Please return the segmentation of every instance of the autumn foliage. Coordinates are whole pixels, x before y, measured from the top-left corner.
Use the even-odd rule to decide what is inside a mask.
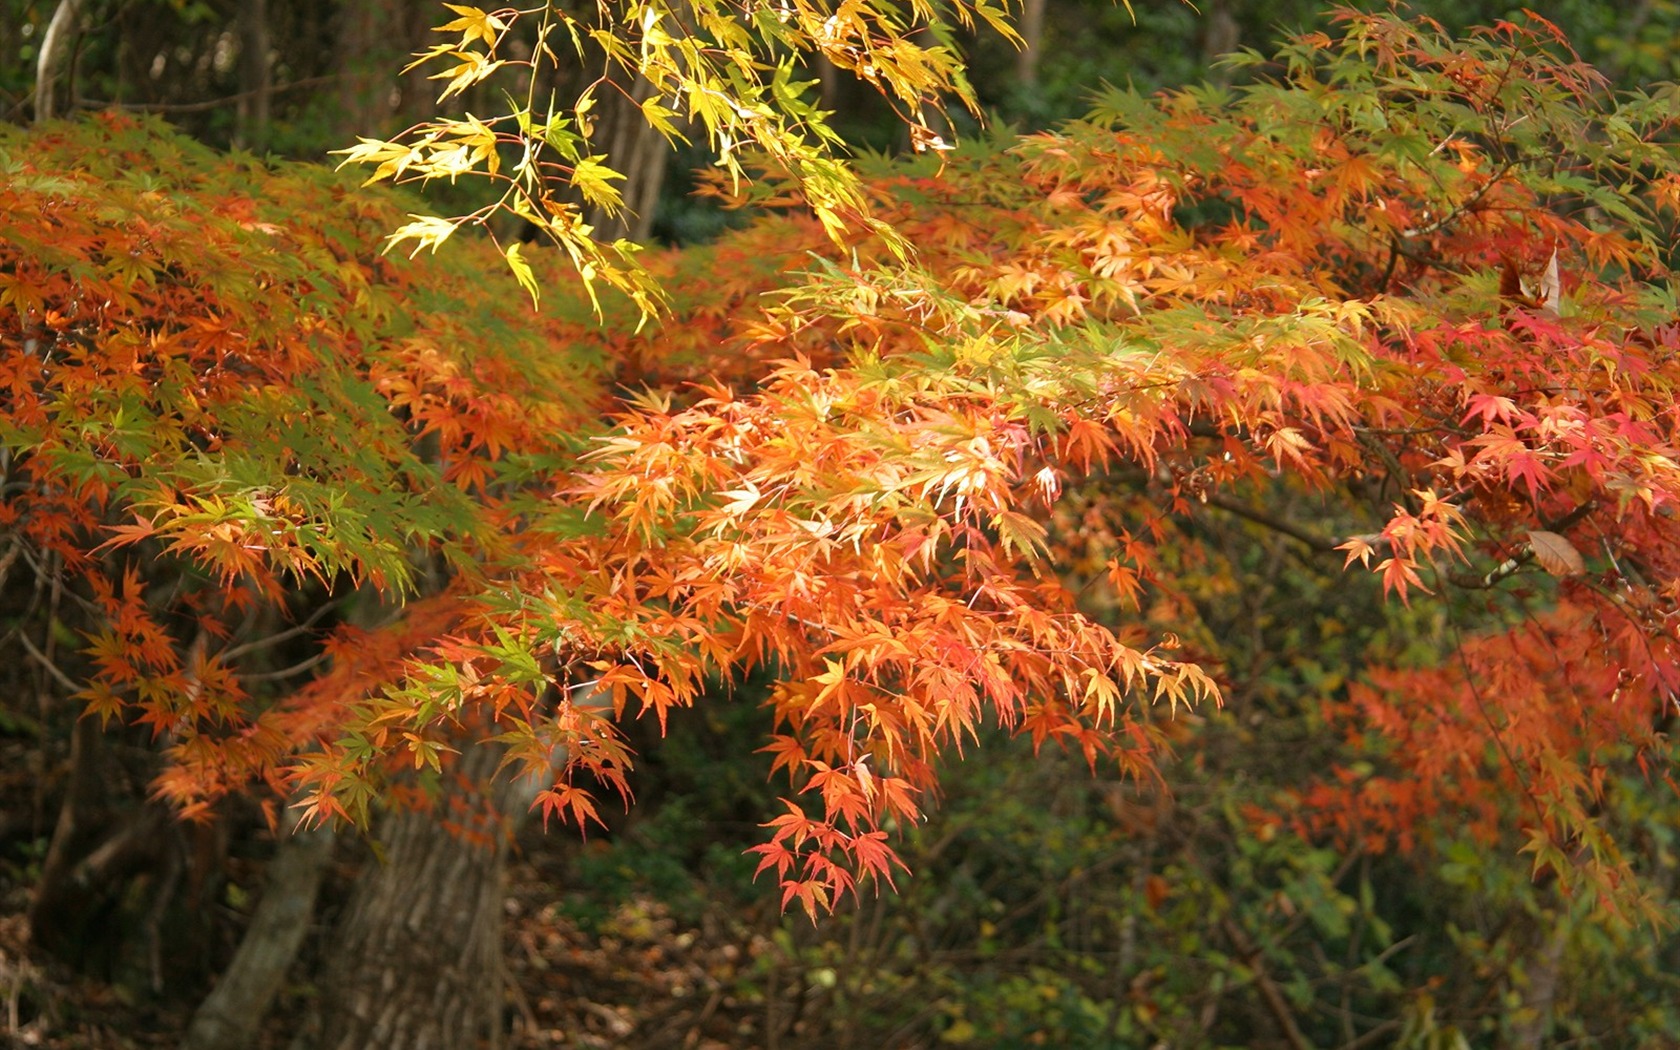
[[[1189,707],[1218,703],[1223,670],[1197,653],[1174,576],[1210,513],[1286,535],[1305,555],[1377,577],[1390,600],[1450,624],[1430,659],[1378,668],[1323,699],[1329,719],[1368,740],[1376,766],[1329,772],[1268,819],[1379,845],[1413,843],[1443,816],[1494,837],[1522,835],[1541,869],[1620,908],[1640,903],[1637,871],[1595,815],[1615,770],[1667,776],[1663,731],[1675,714],[1680,553],[1676,302],[1668,268],[1680,183],[1671,92],[1616,99],[1538,16],[1450,40],[1426,20],[1350,13],[1270,59],[1233,59],[1244,85],[1146,98],[1110,90],[1083,123],[872,173],[868,208],[917,250],[908,264],[867,229],[843,244],[794,209],[702,247],[650,259],[674,303],[661,327],[592,329],[587,300],[522,310],[475,246],[407,262],[376,249],[402,209],[319,176],[240,163],[264,192],[245,190],[225,163],[123,120],[0,140],[0,288],[8,551],[59,565],[88,627],[50,659],[75,668],[91,711],[152,725],[174,764],[158,786],[190,812],[257,779],[302,797],[305,818],[361,816],[397,765],[443,767],[471,736],[494,736],[514,767],[548,777],[536,809],[587,826],[606,792],[632,793],[622,720],[717,698],[749,671],[772,677],[766,745],[792,789],[756,852],[789,903],[818,914],[865,879],[894,879],[893,830],[920,819],[940,767],[992,723],[1147,781]],[[295,623],[314,681],[257,663],[256,621]],[[416,600],[382,626],[309,619],[361,589]],[[800,182],[769,172],[745,192],[758,203],[798,202]]]

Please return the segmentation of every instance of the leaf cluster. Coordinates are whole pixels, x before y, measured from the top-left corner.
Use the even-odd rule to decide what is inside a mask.
[[[436,289],[418,268],[313,231],[329,196],[283,213],[231,189],[189,224],[135,175],[98,180],[16,159],[3,215],[22,232],[46,213],[60,226],[0,267],[17,408],[4,422],[32,502],[4,524],[88,570],[87,595],[105,621],[89,651],[101,711],[136,705],[155,725],[236,724],[259,756],[228,767],[274,771],[308,738],[288,772],[315,815],[360,814],[394,756],[443,771],[461,734],[494,738],[538,784],[537,809],[580,824],[599,820],[598,794],[631,792],[626,718],[664,719],[752,672],[771,680],[768,755],[792,788],[755,854],[810,915],[899,871],[891,832],[915,825],[938,787],[937,761],[996,726],[1112,774],[1149,782],[1186,709],[1221,696],[1220,669],[1180,582],[1211,562],[1200,520],[1219,512],[1274,533],[1337,571],[1372,572],[1405,611],[1453,618],[1451,641],[1352,690],[1354,725],[1393,742],[1380,778],[1336,771],[1310,808],[1395,840],[1473,797],[1494,767],[1518,799],[1483,810],[1478,831],[1527,836],[1541,869],[1625,909],[1643,907],[1634,864],[1592,821],[1617,773],[1656,753],[1680,683],[1673,618],[1680,587],[1674,297],[1664,259],[1680,178],[1667,93],[1615,100],[1538,17],[1453,40],[1426,20],[1342,12],[1339,35],[1307,35],[1279,54],[1275,79],[1146,99],[1114,92],[1087,121],[1012,144],[894,167],[855,186],[869,212],[919,249],[913,264],[868,230],[774,214],[715,245],[651,263],[695,278],[665,331],[592,335],[560,318],[591,313],[586,288],[548,319],[514,326],[481,277]],[[257,714],[213,662],[247,587],[272,599],[284,580],[362,581],[397,592],[424,565],[455,583],[378,634],[374,678],[334,670],[277,711]],[[204,574],[203,643],[152,610],[179,607],[99,558],[154,549]],[[701,66],[661,9],[645,7],[641,42],[686,76]],[[506,18],[463,11],[454,50],[473,55],[508,31]],[[198,271],[147,244],[184,245],[190,231],[238,254]],[[422,148],[431,163],[493,164],[455,129]],[[229,784],[206,745],[178,784]],[[120,125],[107,152],[180,150]],[[794,171],[757,187],[810,201],[809,172]],[[338,189],[333,215],[390,216]],[[609,391],[600,354],[642,392]],[[293,272],[279,238],[296,237],[310,270]]]
[[[454,180],[463,175],[488,179],[496,198],[470,214],[447,218],[417,214],[391,234],[388,247],[412,242],[414,252],[436,247],[464,224],[482,225],[503,211],[517,216],[566,252],[592,302],[599,283],[625,294],[646,317],[656,311],[660,292],[636,261],[637,246],[623,240],[603,241],[583,218],[590,207],[614,214],[624,206],[619,187],[627,175],[596,141],[595,110],[603,97],[618,93],[636,102],[645,123],[674,145],[700,137],[719,171],[737,185],[758,167],[785,174],[832,239],[851,227],[868,227],[903,251],[890,226],[872,218],[864,188],[843,157],[843,142],[809,96],[815,81],[798,79],[820,63],[854,75],[880,93],[907,127],[917,151],[949,148],[934,129],[949,97],[973,109],[975,102],[955,40],[956,30],[982,24],[1017,42],[1006,7],[987,0],[941,2],[881,0],[665,3],[661,0],[640,0],[591,21],[551,2],[529,9],[445,5],[458,17],[436,29],[447,38],[419,54],[411,67],[451,63],[430,77],[444,82],[439,103],[492,79],[503,84],[506,112],[491,118],[440,116],[390,141],[367,138],[342,152],[345,164],[373,165],[368,182]],[[593,74],[576,96],[564,102],[544,91],[551,75],[574,63]],[[538,290],[512,244],[506,261],[536,301]]]

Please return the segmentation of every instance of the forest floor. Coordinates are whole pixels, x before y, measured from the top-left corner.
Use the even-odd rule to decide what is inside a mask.
[[[504,902],[505,1013],[508,1050],[545,1050],[552,1047],[685,1048],[700,1050],[761,1046],[769,1026],[788,1036],[797,1032],[797,995],[765,996],[759,988],[774,988],[777,951],[764,917],[708,915],[694,923],[678,922],[658,900],[634,897],[580,923],[558,891],[567,853],[578,845],[538,837],[510,866]],[[139,997],[119,986],[79,976],[32,950],[27,936],[27,887],[11,881],[0,899],[0,1045],[58,1050],[148,1050],[177,1047],[194,1003],[185,994]],[[285,1019],[304,1016],[312,991],[301,977],[284,989],[258,1050],[285,1050],[292,1036]],[[296,970],[307,969],[307,955]]]

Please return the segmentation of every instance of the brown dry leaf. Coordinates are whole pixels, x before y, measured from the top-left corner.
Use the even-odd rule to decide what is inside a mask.
[[[1557,251],[1555,247],[1543,272],[1538,290],[1537,298],[1541,312],[1553,317],[1558,316],[1561,303],[1561,286]]]
[[[1540,565],[1549,573],[1555,576],[1577,575],[1586,572],[1582,555],[1568,539],[1557,533],[1544,530],[1529,530],[1528,534],[1530,545]]]

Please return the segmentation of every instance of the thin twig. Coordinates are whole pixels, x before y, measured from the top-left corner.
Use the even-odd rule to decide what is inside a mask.
[[[1369,1030],[1355,1039],[1346,1042],[1337,1050],[1361,1050],[1388,1035],[1401,1025],[1397,1019],[1390,1019]]]
[[[305,621],[278,633],[230,647],[217,654],[219,660],[226,663],[259,649],[269,647],[297,636],[307,631],[328,612],[337,607],[338,602],[328,602],[316,609]]]
[[[88,109],[116,109],[133,112],[156,113],[185,113],[209,111],[242,101],[260,94],[276,94],[285,91],[314,87],[347,78],[347,74],[335,73],[305,78],[265,89],[254,89],[213,99],[182,103],[131,103],[112,100],[100,100],[86,99],[80,100],[81,107]]]
[[[51,675],[61,686],[73,693],[80,691],[81,687],[58,667],[49,657],[36,647],[25,632],[19,632],[17,638],[29,656]]]
[[[273,671],[240,674],[240,678],[247,682],[264,682],[280,680],[298,675],[311,669],[326,660],[330,654],[323,651],[293,665]]]
[[[1456,572],[1446,573],[1446,578],[1456,586],[1471,590],[1489,590],[1516,573],[1524,566],[1534,561],[1536,556],[1531,542],[1527,549],[1513,555],[1481,578],[1470,573]],[[1560,518],[1541,522],[1542,530],[1560,533],[1576,524],[1596,507],[1595,501],[1588,499]]]
[[[1516,160],[1507,160],[1501,168],[1469,197],[1437,220],[1426,225],[1401,231],[1401,236],[1408,239],[1428,236],[1443,229],[1477,204],[1515,166]]]
[[[1283,994],[1266,970],[1260,950],[1229,916],[1220,921],[1224,931],[1239,955],[1244,956],[1253,972],[1257,986],[1266,1005],[1293,1050],[1313,1050],[1313,1045],[1301,1031]]]
[[[1206,497],[1207,504],[1290,537],[1319,552],[1330,553],[1337,550],[1337,541],[1333,538],[1322,536],[1297,524],[1278,518],[1247,505],[1215,493],[1209,493]]]

